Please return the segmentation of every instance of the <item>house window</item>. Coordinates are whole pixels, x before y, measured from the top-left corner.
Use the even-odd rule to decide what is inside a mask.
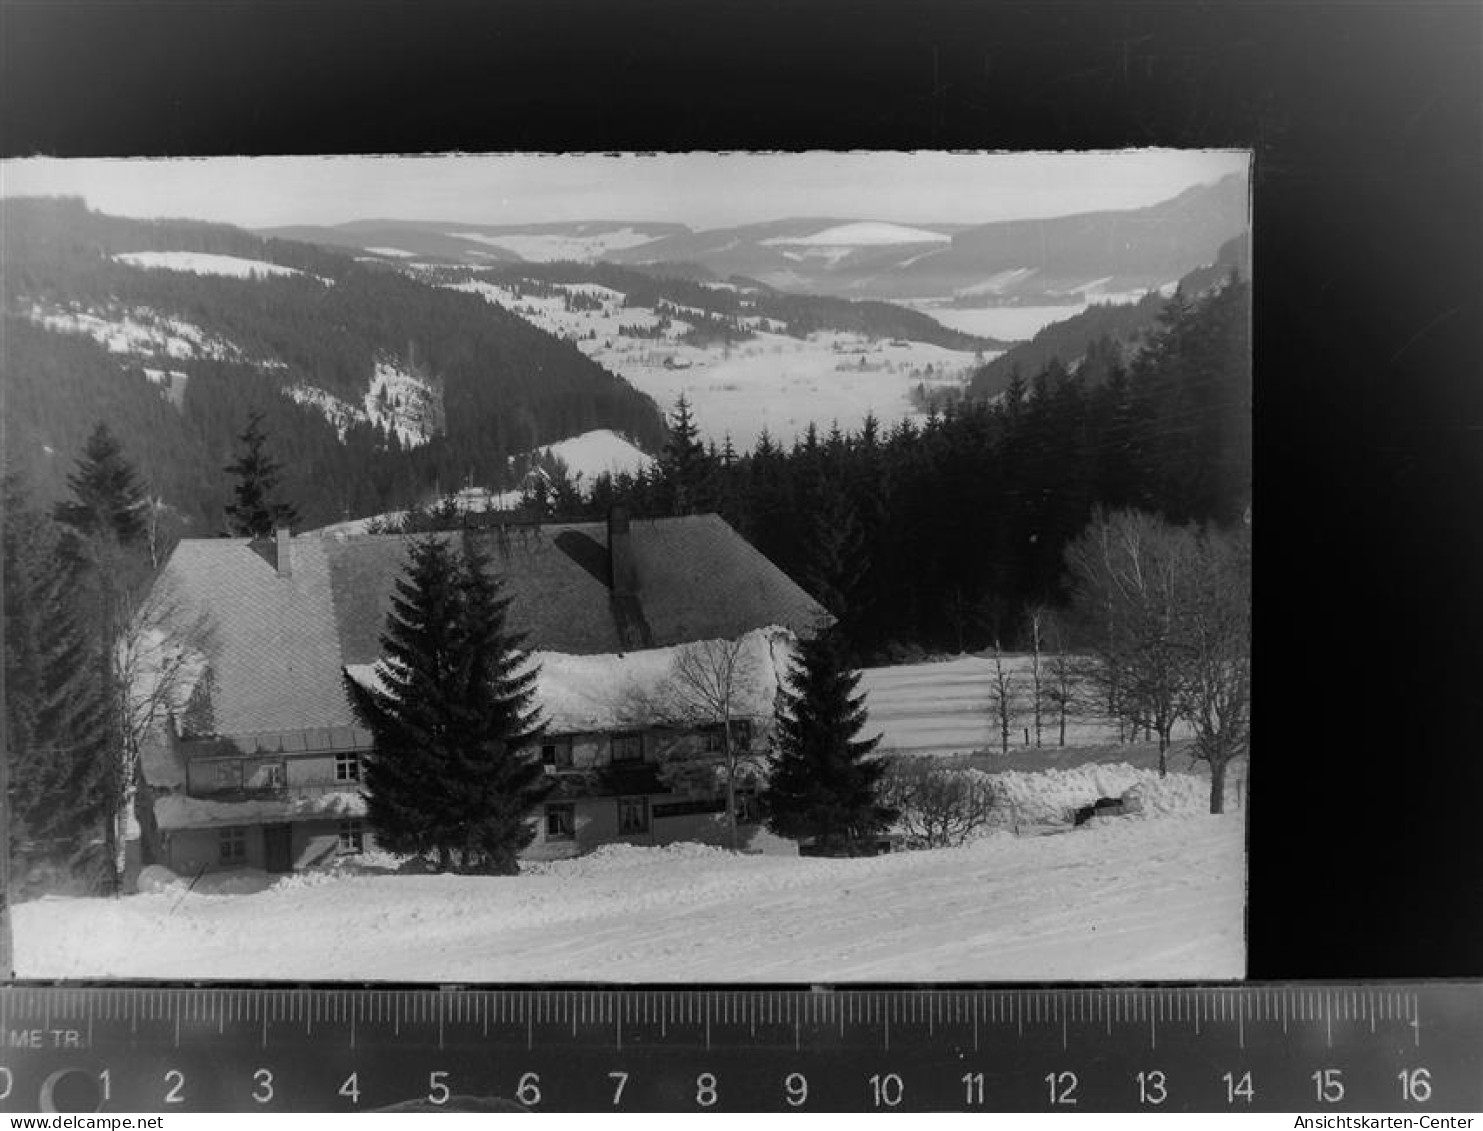
[[[358,855],[364,851],[364,837],[363,822],[358,819],[342,820],[339,824],[337,855]]]
[[[359,753],[350,753],[348,754],[337,754],[335,761],[335,781],[340,782],[361,782],[361,761]]]
[[[650,829],[648,803],[646,798],[638,797],[636,798],[619,798],[617,803],[618,807],[618,822],[620,835],[626,835],[647,833]]]
[[[219,863],[223,865],[233,865],[245,863],[247,859],[246,842],[246,828],[238,826],[219,829]]]
[[[236,761],[220,761],[215,764],[217,789],[237,789],[241,788],[242,772],[241,762]]]
[[[541,749],[542,763],[544,767],[554,770],[570,769],[573,765],[573,747],[570,739],[556,739],[543,742]]]
[[[706,728],[702,733],[702,752],[709,754],[720,753],[724,751],[723,733],[720,726]]]
[[[614,764],[643,761],[643,743],[642,734],[628,734],[612,735],[611,760]]]
[[[545,806],[546,828],[546,840],[569,840],[575,837],[574,804],[549,804]]]

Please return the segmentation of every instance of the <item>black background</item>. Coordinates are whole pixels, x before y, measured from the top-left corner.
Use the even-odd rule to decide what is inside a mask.
[[[1473,3],[890,3],[618,0],[377,3],[79,3],[0,4],[0,138],[5,156],[569,150],[1251,147],[1255,152],[1257,650],[1248,973],[1258,979],[1483,976],[1483,554],[1483,368],[1479,359],[1483,106],[1483,8]]]

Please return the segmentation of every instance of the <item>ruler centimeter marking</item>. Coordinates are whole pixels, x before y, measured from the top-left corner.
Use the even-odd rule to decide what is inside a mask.
[[[576,1072],[596,1055],[625,1063],[623,1076],[689,1070],[700,1045],[716,1058],[698,1073],[762,1073],[793,1081],[787,1101],[809,1091],[843,1111],[897,1106],[959,1110],[986,1088],[1024,1105],[1038,1085],[1050,1103],[1115,1104],[1128,1083],[1116,1074],[1158,1051],[1158,1103],[1175,1074],[1211,1089],[1211,1064],[1230,1065],[1215,1110],[1240,1101],[1273,1111],[1274,1087],[1286,1109],[1387,1110],[1387,1102],[1465,1110],[1483,1103],[1476,1067],[1483,1050],[1483,985],[1479,983],[1421,983],[1388,987],[1255,985],[992,989],[643,990],[578,988],[538,990],[24,986],[0,987],[0,1111],[31,1110],[46,1078],[106,1076],[119,1111],[127,1079],[158,1080],[166,1063],[173,1090],[134,1103],[196,1103],[203,1110],[229,1110],[253,1101],[226,1077],[249,1060],[276,1080],[272,1094],[332,1111],[339,1094],[320,1095],[300,1077],[316,1062],[385,1067],[391,1077],[443,1060],[437,1079],[491,1070],[489,1050],[512,1049],[521,1029],[534,1081],[524,1095],[555,1094],[549,1081]],[[839,1090],[872,1048],[902,1068],[876,1074],[871,1095]],[[1022,1079],[994,1075],[1002,1053],[1018,1064]],[[661,1097],[670,1106],[693,1089],[672,1088]],[[201,1079],[203,1056],[223,1079]],[[645,1102],[636,1076],[630,1102]],[[1161,1050],[1160,1037],[1183,1032]],[[792,1057],[791,1076],[778,1056]]]

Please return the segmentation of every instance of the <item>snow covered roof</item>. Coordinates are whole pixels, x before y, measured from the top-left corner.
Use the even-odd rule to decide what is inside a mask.
[[[695,712],[675,683],[675,665],[687,649],[696,649],[703,665],[707,650],[725,647],[725,641],[708,641],[620,654],[579,655],[540,651],[533,653],[530,660],[539,666],[536,697],[551,734],[607,732],[654,723],[684,724]],[[777,689],[786,669],[793,638],[788,630],[774,626],[746,633],[736,641],[733,716],[763,718],[772,716]],[[347,674],[362,685],[373,686],[378,683],[378,664],[347,665]]]
[[[208,676],[198,688],[198,700],[181,721],[186,736],[274,733],[357,726],[343,687],[344,669],[378,661],[394,582],[403,574],[408,540],[400,535],[367,535],[333,539],[302,537],[289,540],[289,569],[279,571],[273,545],[241,539],[184,540],[171,557],[164,582],[178,587],[183,609],[205,611],[213,627]],[[474,539],[484,548],[511,598],[510,621],[530,650],[576,657],[670,648],[694,641],[733,639],[770,625],[809,635],[827,615],[822,607],[716,515],[632,521],[628,538],[639,582],[634,598],[613,599],[606,524],[588,523],[488,529],[435,536]]]

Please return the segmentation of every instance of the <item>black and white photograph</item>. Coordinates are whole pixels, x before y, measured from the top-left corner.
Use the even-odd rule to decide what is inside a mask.
[[[6,651],[13,973],[30,979],[719,982],[1230,980],[1246,975],[1252,541],[1251,151],[1135,148],[1098,151],[842,151],[7,159],[3,169]]]

